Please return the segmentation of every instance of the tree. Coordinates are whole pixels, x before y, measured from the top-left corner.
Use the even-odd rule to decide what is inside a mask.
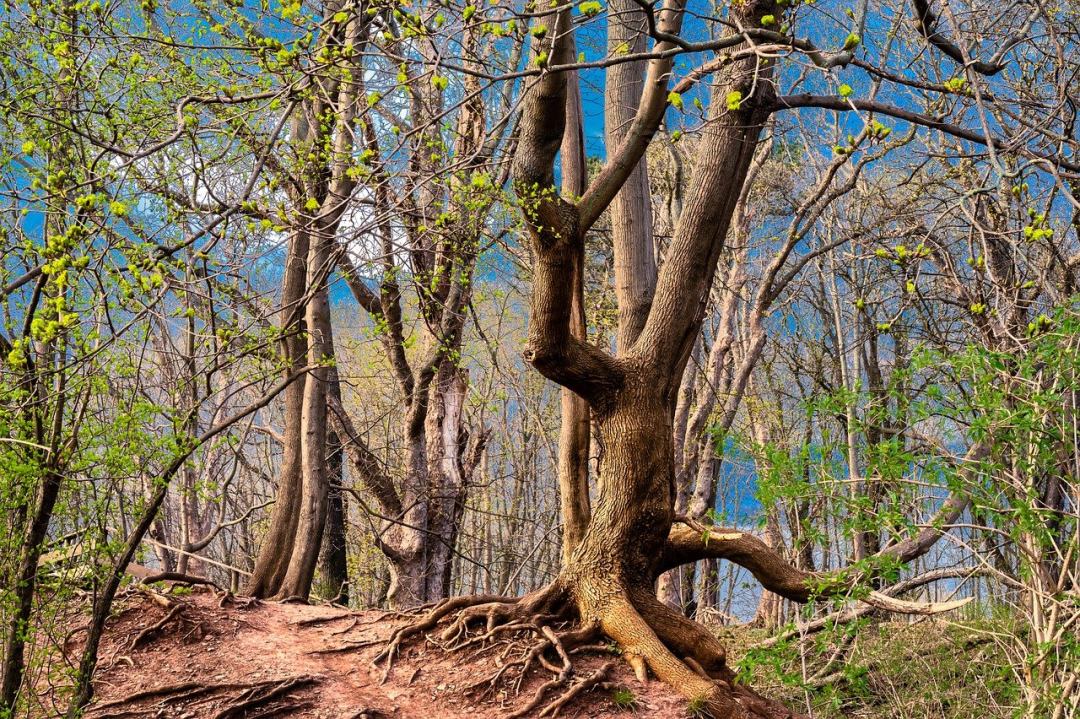
[[[331,2],[317,8],[317,15],[300,14],[293,19],[316,37],[302,60],[303,73],[331,79],[308,89],[296,108],[290,138],[294,163],[276,162],[270,171],[286,191],[289,210],[276,213],[290,235],[280,297],[284,366],[320,367],[286,397],[284,447],[277,499],[247,590],[255,596],[308,596],[322,536],[329,485],[324,475],[327,428],[332,428],[365,492],[373,498],[379,526],[375,539],[391,566],[390,604],[405,608],[448,595],[454,544],[468,483],[484,444],[482,427],[470,433],[463,422],[468,378],[459,361],[475,266],[489,228],[482,221],[505,183],[498,157],[507,142],[509,94],[490,111],[481,100],[480,81],[466,75],[452,88],[447,77],[432,74],[439,61],[434,49],[411,43],[419,28],[435,23],[436,8],[405,19],[368,11],[358,3]],[[336,360],[327,298],[336,271],[375,330],[406,410],[397,440],[404,446],[405,474],[395,478],[383,468],[348,414],[341,395],[341,379],[331,382],[327,374]],[[479,58],[495,45],[469,26],[461,52],[468,67],[479,68]],[[286,86],[296,70],[291,63],[276,68]],[[415,290],[416,320],[409,317],[409,286]],[[447,117],[456,114],[452,131],[443,128]],[[439,171],[442,162],[452,163],[452,171]],[[419,357],[409,350],[419,342]]]
[[[790,567],[765,544],[743,532],[712,529],[675,515],[673,419],[679,385],[699,332],[719,259],[764,127],[773,112],[800,107],[879,113],[999,150],[1003,141],[934,117],[873,100],[850,99],[850,87],[834,98],[812,95],[779,96],[779,63],[752,45],[753,37],[801,50],[822,69],[852,64],[866,18],[858,18],[842,49],[829,55],[771,28],[787,29],[785,9],[768,2],[742,4],[731,9],[733,32],[709,43],[690,44],[679,36],[685,7],[673,0],[658,10],[644,7],[637,35],[617,48],[631,68],[646,33],[654,38],[643,89],[630,128],[609,148],[604,167],[579,199],[563,197],[554,187],[554,164],[564,137],[568,93],[566,69],[574,67],[571,11],[559,8],[535,20],[532,58],[541,75],[527,89],[512,177],[534,259],[529,337],[524,356],[540,373],[586,400],[605,445],[588,529],[555,582],[514,604],[484,604],[464,610],[459,625],[479,616],[506,618],[570,612],[582,622],[582,633],[599,632],[614,640],[642,679],[648,670],[718,716],[773,715],[786,713],[733,684],[722,646],[712,635],[655,598],[652,585],[662,570],[692,560],[717,556],[745,565],[768,589],[796,601],[851,587],[851,576],[823,589],[826,577]],[[681,107],[682,92],[667,92],[674,53],[707,48],[725,52],[690,76],[716,75],[697,146],[698,152],[674,234],[657,277],[654,295],[642,312],[640,333],[625,330],[631,323],[622,321],[615,355],[586,342],[572,332],[575,263],[587,231],[623,188],[633,187],[635,171],[669,104]],[[873,553],[865,541],[855,555],[862,572],[876,573],[868,562],[884,560],[906,562],[926,552],[943,533],[933,528]],[[835,151],[839,159],[855,155],[860,144],[884,141],[891,130],[875,119]],[[954,61],[964,53],[932,28],[936,20],[924,7],[917,18],[929,43]],[[454,610],[458,603],[448,601],[417,625],[403,629],[384,655],[392,658],[397,642]],[[952,497],[941,506],[939,521],[954,522],[968,501]],[[1042,150],[1036,144],[1020,151],[1067,170],[1071,162]],[[994,75],[1001,70],[1001,52],[993,62],[969,64],[969,73]],[[629,246],[615,245],[616,267],[650,230],[640,227]],[[968,472],[987,451],[984,444],[974,443],[962,468]],[[637,314],[628,297],[620,297],[620,317]],[[621,72],[608,72],[608,83],[617,82]]]

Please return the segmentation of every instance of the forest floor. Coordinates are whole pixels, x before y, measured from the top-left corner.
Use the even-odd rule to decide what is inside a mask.
[[[491,693],[487,679],[521,654],[523,645],[490,644],[479,650],[448,653],[428,641],[407,643],[384,680],[384,665],[372,662],[405,619],[377,611],[356,612],[333,606],[269,602],[250,603],[206,588],[177,587],[159,592],[139,587],[128,589],[107,626],[95,682],[96,694],[85,719],[262,719],[270,717],[336,719],[504,719],[526,703],[554,674],[542,669],[529,672],[519,686],[514,672]],[[982,626],[947,620],[896,620],[864,627],[846,660],[833,667],[834,674],[811,690],[805,691],[798,679],[814,656],[832,657],[834,642],[818,636],[803,655],[794,644],[753,662],[752,685],[764,694],[821,719],[966,719],[975,716],[998,719],[1013,715],[1009,665],[992,639],[1009,629],[998,622]],[[658,681],[640,684],[626,664],[601,647],[573,657],[572,685],[610,666],[603,685],[590,688],[562,707],[558,715],[567,719],[604,718],[687,719],[687,701]],[[715,628],[733,661],[755,655],[755,645],[769,636],[764,630],[740,626]],[[540,717],[539,708],[525,716]]]
[[[147,591],[131,592],[111,619],[100,657],[95,699],[86,715],[87,719],[251,719],[267,717],[302,717],[326,719],[500,719],[528,701],[539,685],[553,677],[548,671],[531,672],[517,688],[513,680],[484,697],[485,682],[472,691],[467,688],[497,672],[505,645],[449,654],[427,643],[415,642],[403,649],[384,682],[382,663],[375,667],[371,662],[401,620],[382,612],[352,612],[338,607],[268,602],[248,604],[209,590],[178,588],[168,595]],[[661,719],[684,719],[687,702],[658,681],[640,685],[624,663],[599,651],[574,657],[574,677],[584,678],[611,662],[608,684],[583,692],[558,713],[568,719],[631,716],[614,702],[617,695],[634,701],[633,715]]]

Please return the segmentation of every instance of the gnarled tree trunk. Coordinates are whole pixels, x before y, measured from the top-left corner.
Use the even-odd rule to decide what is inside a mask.
[[[697,165],[680,221],[651,303],[635,342],[616,358],[570,334],[574,258],[583,241],[584,232],[621,185],[615,181],[605,184],[605,172],[577,205],[543,192],[553,184],[553,160],[562,140],[565,118],[566,78],[551,73],[533,86],[524,110],[519,150],[515,162],[515,186],[526,217],[535,258],[529,338],[525,356],[542,374],[586,398],[606,444],[599,470],[598,495],[589,527],[559,578],[584,622],[595,623],[623,649],[624,655],[642,676],[647,668],[666,682],[705,702],[714,713],[728,711],[737,717],[742,712],[732,693],[698,672],[697,668],[730,682],[723,647],[710,634],[655,598],[654,589],[665,544],[674,516],[673,402],[692,346],[695,341],[722,244],[767,112],[758,111],[750,98],[736,111],[714,102],[702,141],[710,150]],[[667,68],[662,61],[652,64],[638,116],[653,132],[665,106]],[[630,177],[651,132],[642,130],[636,118],[619,150],[604,171]],[[670,3],[660,17],[663,29],[677,31],[682,7]],[[569,60],[569,43],[546,44],[556,62]],[[555,15],[556,39],[569,27],[569,13]],[[767,82],[758,85],[759,99],[770,90]],[[746,12],[764,12],[754,5]]]

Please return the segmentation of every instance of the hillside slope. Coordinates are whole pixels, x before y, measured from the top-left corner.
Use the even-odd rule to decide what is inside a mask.
[[[539,686],[553,676],[546,671],[530,672],[519,685],[512,673],[492,691],[486,679],[514,656],[515,646],[491,643],[478,651],[448,654],[431,645],[407,647],[384,682],[382,665],[372,666],[372,660],[399,621],[380,612],[351,612],[335,607],[263,602],[249,606],[205,589],[168,597],[147,591],[132,594],[110,624],[96,683],[96,697],[87,714],[88,719],[154,717],[158,719],[254,719],[258,717],[306,717],[314,719],[437,718],[499,719],[525,704]],[[575,678],[587,678],[609,663],[608,681],[585,691],[561,708],[559,716],[571,719],[629,716],[614,700],[615,695],[635,705],[636,715],[665,719],[681,719],[686,716],[686,702],[657,681],[641,686],[624,664],[600,650],[574,658]]]

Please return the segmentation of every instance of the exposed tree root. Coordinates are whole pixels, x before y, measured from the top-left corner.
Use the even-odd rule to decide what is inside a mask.
[[[238,597],[230,591],[224,591],[219,598],[218,603],[219,608],[225,608],[226,605],[231,605],[236,608],[243,609],[247,609],[259,606],[261,602],[259,598],[252,596]]]
[[[314,655],[326,655],[352,651],[377,644],[381,644],[385,641],[381,639],[372,639],[368,640],[363,640],[352,642],[347,642],[341,645],[314,650],[308,653]]]
[[[295,711],[308,703],[304,701],[289,699],[287,695],[294,691],[318,683],[318,677],[304,675],[249,683],[230,683],[208,684],[193,682],[180,683],[137,692],[121,698],[90,707],[86,715],[95,719],[120,719],[128,717],[158,716],[169,706],[182,706],[190,711],[196,706],[208,703],[230,692],[241,690],[239,694],[225,698],[225,705],[212,715],[203,710],[196,712],[199,716],[211,716],[215,719],[235,719],[242,716],[249,718],[275,716],[290,711]]]
[[[187,682],[154,688],[133,693],[121,698],[98,704],[90,708],[89,713],[97,712],[123,705],[160,697],[165,697],[183,693],[192,689],[203,688],[207,685],[197,682]]]
[[[171,621],[181,616],[185,608],[184,603],[175,603],[169,610],[159,621],[144,629],[133,638],[128,648],[130,650],[134,650],[152,638]]]
[[[384,649],[373,659],[373,663],[385,661],[383,681],[387,678],[402,642],[431,630],[445,617],[457,611],[478,606],[493,606],[499,603],[513,604],[515,599],[490,595],[477,595],[470,597],[454,597],[435,604],[427,613],[395,631]]]
[[[214,715],[213,719],[232,719],[240,716],[252,709],[259,708],[274,700],[281,698],[296,689],[315,683],[316,679],[310,676],[299,676],[286,679],[276,683],[264,683],[250,688],[234,699],[232,703]],[[292,707],[295,708],[297,702],[292,702]]]
[[[789,710],[736,683],[721,642],[708,631],[657,600],[649,591],[590,593],[601,599],[583,623],[573,597],[560,581],[517,600],[490,596],[458,597],[440,602],[395,631],[374,662],[384,662],[384,682],[403,643],[420,637],[447,652],[472,652],[475,656],[496,653],[498,669],[465,687],[463,692],[488,700],[503,690],[518,696],[535,672],[549,672],[551,677],[534,688],[525,702],[506,717],[513,719],[529,716],[553,717],[580,694],[606,683],[614,662],[609,662],[589,676],[575,680],[572,656],[586,650],[607,650],[611,647],[596,643],[605,636],[614,640],[640,681],[647,681],[649,672],[682,693],[701,715],[727,719],[789,719],[794,716]]]
[[[364,625],[378,623],[395,614],[391,612],[381,612],[371,617],[371,612],[348,612],[331,615],[308,618],[291,622],[292,626],[308,628],[348,619],[352,620],[347,628],[333,632],[335,634],[344,634],[359,625]],[[361,616],[369,616],[365,621],[361,621]]]
[[[291,702],[272,707],[260,712],[252,714],[246,714],[244,719],[269,719],[272,717],[284,716],[288,715],[291,716],[302,710],[314,708],[316,706],[313,701],[301,701]]]

